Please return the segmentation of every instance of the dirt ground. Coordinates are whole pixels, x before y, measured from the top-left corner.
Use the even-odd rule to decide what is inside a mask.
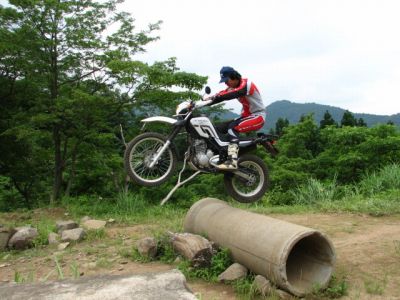
[[[305,214],[283,215],[273,214],[272,217],[321,230],[328,234],[336,248],[337,258],[336,273],[347,278],[348,286],[348,295],[340,299],[400,299],[400,216],[371,217],[366,215],[344,214]],[[13,254],[4,255],[0,262],[0,282],[12,282],[17,278],[27,281],[33,281],[56,280],[60,278],[60,274],[57,261],[65,279],[78,276],[89,276],[103,274],[128,274],[164,271],[175,268],[177,266],[157,262],[145,263],[134,262],[124,255],[132,249],[138,239],[151,234],[154,230],[153,226],[147,225],[124,226],[117,224],[106,228],[106,237],[97,240],[81,242],[70,247],[63,251],[48,246],[40,250],[26,250],[17,255]],[[222,284],[212,284],[201,281],[189,281],[188,286],[202,299],[238,299],[231,286]]]

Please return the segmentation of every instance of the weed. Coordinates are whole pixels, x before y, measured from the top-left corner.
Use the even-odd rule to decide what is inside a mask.
[[[153,261],[154,259],[148,256],[145,256],[139,253],[139,251],[134,247],[133,246],[130,257],[133,261],[141,262],[142,263],[147,263]]]
[[[94,229],[90,230],[87,230],[85,239],[90,242],[91,241],[93,241],[103,239],[106,237],[106,233],[104,229]]]
[[[34,282],[34,275],[33,271],[30,271],[27,277],[24,277],[19,271],[15,271],[14,276],[14,282],[17,283],[23,283]]]
[[[216,282],[219,275],[224,271],[232,264],[232,260],[228,249],[221,249],[211,258],[211,265],[208,267],[200,268],[196,268],[192,267],[189,261],[185,260],[178,265],[178,269],[182,271],[187,277],[192,279],[195,278],[200,278],[204,280],[212,282]]]
[[[100,258],[96,263],[96,267],[101,268],[110,268],[112,266],[112,262],[105,258]]]
[[[80,277],[80,273],[78,268],[78,264],[74,261],[70,266],[70,269],[74,279],[78,279]]]
[[[56,227],[53,220],[47,219],[42,219],[36,224],[34,224],[34,227],[37,228],[38,232],[38,236],[34,239],[33,243],[35,247],[39,247],[43,245],[47,245],[48,243],[48,236],[50,232],[54,232],[56,229]]]
[[[368,279],[364,280],[364,286],[368,294],[377,295],[381,295],[383,294],[387,284],[387,276],[383,276],[385,277],[381,280]]]
[[[169,263],[170,264],[174,262],[177,256],[177,255],[174,250],[169,236],[165,235],[164,236],[156,237],[157,241],[157,258],[161,261],[165,263]]]
[[[46,282],[51,275],[55,272],[55,270],[51,270],[46,276],[39,280],[42,282]]]
[[[57,256],[55,256],[54,259],[56,266],[56,268],[59,279],[62,279],[60,280],[64,279],[64,276],[61,265],[60,264]]]
[[[17,283],[21,283],[25,282],[25,280],[21,273],[19,271],[15,271],[14,276],[14,282]]]
[[[400,165],[395,163],[394,164],[388,165],[384,167],[377,172],[370,173],[365,175],[359,184],[360,190],[361,193],[367,196],[371,196],[390,189],[400,189]]]
[[[317,299],[324,297],[331,299],[339,298],[348,294],[348,284],[346,276],[342,274],[338,275],[336,274],[337,275],[333,275],[326,289],[322,289],[318,286],[315,286],[312,293],[313,296],[317,297]]]
[[[308,205],[313,204],[319,204],[325,202],[331,202],[337,198],[338,190],[338,186],[335,177],[330,183],[324,183],[318,180],[313,178],[309,178],[306,184],[299,187],[291,192],[295,203],[300,204],[304,204]]]
[[[254,280],[254,274],[250,274],[244,278],[239,279],[232,282],[231,285],[233,286],[234,290],[239,296],[239,298],[245,300],[254,298],[256,294],[256,290],[253,284]]]
[[[117,252],[121,257],[126,258],[133,259],[132,250],[132,248],[128,248],[124,247],[126,248],[118,248]]]

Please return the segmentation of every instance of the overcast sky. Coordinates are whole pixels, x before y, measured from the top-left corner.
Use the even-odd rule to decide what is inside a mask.
[[[218,84],[220,67],[228,65],[236,68],[243,76],[253,81],[258,86],[266,106],[274,101],[284,99],[299,103],[312,102],[336,106],[358,113],[391,114],[400,113],[400,0],[235,0],[204,0],[200,1],[178,0],[127,0],[118,7],[131,13],[136,20],[137,30],[145,29],[146,25],[162,19],[163,23],[159,32],[160,39],[147,47],[147,53],[139,58],[150,63],[174,56],[178,58],[178,66],[181,70],[209,76],[209,84],[214,93],[224,88],[224,84]],[[228,106],[238,111],[240,106],[236,100],[231,100]],[[9,1],[0,0],[3,5]]]
[[[137,29],[143,29],[148,23],[160,20],[164,21],[158,34],[161,39],[149,46],[146,54],[142,58],[146,61],[163,60],[173,56],[177,57],[181,70],[209,76],[209,83],[214,93],[224,88],[224,84],[218,84],[220,68],[225,65],[232,66],[258,86],[266,106],[274,101],[285,99],[300,103],[313,102],[341,107],[357,113],[390,114],[400,113],[400,1],[394,0],[250,0],[246,1],[226,0],[212,1],[154,0],[128,1],[122,5],[121,9],[131,12],[136,19]]]

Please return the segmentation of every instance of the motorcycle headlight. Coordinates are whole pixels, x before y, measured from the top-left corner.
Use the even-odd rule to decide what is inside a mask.
[[[176,115],[180,115],[185,114],[187,113],[189,109],[191,104],[190,105],[190,101],[185,101],[177,105],[176,111]]]

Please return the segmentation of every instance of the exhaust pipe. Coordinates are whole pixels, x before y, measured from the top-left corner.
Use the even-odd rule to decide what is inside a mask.
[[[227,203],[217,199],[205,198],[193,204],[186,216],[184,223],[184,228],[186,232],[205,235],[220,246],[230,249],[233,260],[243,265],[256,274],[263,275],[280,287],[297,296],[301,297],[310,292],[317,286],[323,288],[327,286],[332,275],[336,258],[334,247],[326,235],[316,230],[282,221],[258,214],[231,207]]]

